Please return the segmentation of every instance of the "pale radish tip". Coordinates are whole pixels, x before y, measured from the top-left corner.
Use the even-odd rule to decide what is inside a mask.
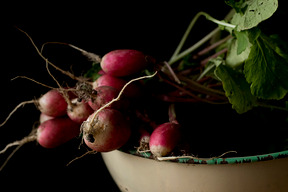
[[[162,157],[168,155],[171,151],[171,149],[161,145],[150,145],[150,150],[153,155],[157,157]]]

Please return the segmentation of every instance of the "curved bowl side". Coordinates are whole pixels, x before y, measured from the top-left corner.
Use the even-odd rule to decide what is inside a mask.
[[[121,191],[144,192],[151,191],[149,192],[168,191],[180,191],[184,192],[188,191],[231,192],[231,191],[238,192],[248,191],[275,192],[288,191],[288,158],[283,158],[271,160],[247,163],[233,164],[217,164],[213,165],[205,164],[190,164],[170,162],[161,162],[151,159],[140,157],[116,150],[108,153],[102,153],[103,159],[111,175]]]

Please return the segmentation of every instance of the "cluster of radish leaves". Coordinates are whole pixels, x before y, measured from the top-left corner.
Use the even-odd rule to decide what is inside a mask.
[[[235,38],[230,42],[228,50],[228,56],[221,61],[214,62],[216,68],[214,72],[217,77],[222,81],[223,87],[230,102],[235,110],[239,113],[243,113],[251,109],[256,106],[263,105],[259,100],[279,100],[284,98],[288,91],[288,53],[283,48],[287,46],[281,41],[277,35],[266,36],[260,29],[259,24],[273,15],[278,7],[278,0],[269,0],[263,1],[250,0],[246,1],[242,0],[237,2],[233,0],[230,0],[226,2],[233,7],[236,12],[230,22],[232,24],[236,26],[232,29],[228,29]]]
[[[227,47],[227,53],[212,59],[209,61],[202,75],[211,74],[216,78],[222,82],[225,93],[233,107],[240,115],[257,106],[261,106],[281,109],[286,110],[285,105],[279,106],[268,104],[271,100],[282,100],[288,94],[288,53],[286,51],[288,47],[277,35],[267,35],[261,30],[260,23],[264,22],[274,14],[278,8],[278,0],[227,0],[226,4],[230,5],[234,10],[231,12],[229,21],[220,21],[215,19],[206,13],[200,12],[195,18],[203,15],[209,20],[218,24],[220,29],[229,32],[233,38],[229,39],[222,47]],[[181,46],[175,52],[170,60],[170,64],[174,63],[181,56],[194,51],[193,46],[191,50],[187,50],[179,54]],[[217,28],[205,37],[209,38],[217,32]],[[200,43],[195,49],[204,42],[205,38],[198,42]],[[190,30],[188,26],[188,31]]]

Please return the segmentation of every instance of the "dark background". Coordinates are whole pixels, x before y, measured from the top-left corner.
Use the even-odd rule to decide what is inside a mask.
[[[101,3],[96,1],[91,3],[63,4],[18,4],[2,7],[8,14],[1,18],[5,21],[1,25],[1,67],[0,72],[1,86],[0,121],[2,122],[18,103],[36,98],[45,93],[48,89],[25,79],[10,80],[16,76],[24,75],[46,84],[56,87],[57,85],[48,74],[45,68],[45,63],[36,52],[28,38],[14,26],[26,31],[31,37],[39,48],[44,42],[55,41],[70,43],[86,50],[102,56],[109,51],[116,49],[128,48],[141,50],[161,60],[168,60],[176,47],[191,20],[197,12],[204,11],[220,20],[227,14],[230,9],[223,1],[195,1],[187,2],[173,1],[165,4],[134,1],[134,3],[115,2]],[[118,191],[103,162],[100,154],[88,155],[66,166],[68,162],[86,152],[85,146],[78,149],[81,140],[76,139],[54,149],[44,149],[35,142],[26,144],[16,152],[5,167],[0,173],[0,190],[9,188],[9,191],[23,190],[36,191],[47,191],[51,189],[55,191]],[[0,149],[4,148],[6,144],[20,139],[29,134],[34,124],[39,119],[39,113],[33,104],[28,104],[24,108],[20,108],[3,127],[0,127]],[[47,45],[43,53],[49,60],[61,68],[67,70],[71,69],[77,76],[82,74],[92,65],[80,53],[64,45]],[[191,45],[198,39],[204,36],[217,26],[202,18],[197,24],[190,39]],[[62,83],[72,81],[50,67],[52,74]],[[4,154],[0,155],[0,164],[1,166],[14,148],[9,150]]]

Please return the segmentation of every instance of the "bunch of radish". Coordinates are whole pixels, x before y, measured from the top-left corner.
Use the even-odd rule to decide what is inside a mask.
[[[29,101],[21,103],[11,112],[6,120],[0,126],[3,126],[7,120],[16,109],[28,103],[34,103],[41,113],[38,129],[29,135],[21,140],[8,144],[0,153],[4,153],[9,147],[16,145],[21,145],[28,142],[36,140],[40,145],[46,148],[54,148],[76,137],[81,138],[81,144],[85,144],[89,148],[94,151],[101,152],[106,152],[121,148],[127,144],[127,148],[138,146],[138,152],[149,150],[156,157],[160,157],[170,155],[181,140],[181,135],[182,129],[179,122],[177,121],[173,104],[179,102],[195,102],[202,101],[212,103],[222,102],[223,95],[221,91],[212,89],[190,80],[183,76],[194,72],[188,69],[184,71],[181,62],[177,68],[171,68],[170,63],[166,62],[159,62],[152,57],[140,51],[131,49],[121,49],[108,52],[102,58],[95,54],[88,52],[70,44],[65,44],[77,50],[94,62],[91,76],[87,75],[90,71],[83,77],[77,77],[69,72],[61,69],[44,57],[29,35],[25,32],[19,29],[30,39],[38,54],[45,60],[47,72],[57,83],[60,88],[52,88],[37,100]],[[48,69],[48,65],[77,81],[76,83],[68,88],[63,88],[53,76]],[[168,109],[169,120],[162,115],[166,112],[165,108]],[[151,80],[143,81],[139,81],[146,78],[151,78]],[[96,70],[94,70],[94,65],[98,65]],[[205,97],[208,93],[209,97]],[[157,78],[152,78],[156,75]]]
[[[112,100],[116,98],[125,85],[128,83],[127,78],[140,72],[146,68],[149,64],[148,56],[137,50],[132,50],[125,49],[121,50],[115,50],[104,55],[100,63],[103,75],[98,78],[93,84],[93,88],[97,94],[95,99],[93,97],[88,101],[89,105],[96,111],[82,124],[83,138],[87,146],[96,151],[101,152],[105,152],[117,149],[124,145],[129,140],[131,133],[131,125],[130,118],[126,114],[129,107],[129,102],[127,98],[137,96],[139,89],[136,84],[131,84],[124,89],[121,95],[121,98],[114,102],[109,104]],[[101,109],[104,105],[108,105],[106,107]]]
[[[151,57],[139,51],[130,49],[121,49],[112,51],[103,56],[100,63],[101,68],[100,72],[101,76],[93,82],[85,80],[78,81],[73,88],[65,88],[51,89],[43,95],[37,100],[30,101],[25,103],[34,103],[40,112],[39,126],[29,135],[21,140],[8,144],[0,153],[4,153],[9,147],[16,145],[21,145],[36,140],[43,148],[54,148],[63,144],[76,137],[81,138],[88,147],[94,151],[101,152],[108,152],[120,148],[128,142],[131,137],[137,137],[139,142],[133,145],[145,145],[148,150],[151,150],[152,154],[158,157],[169,155],[179,141],[180,135],[180,126],[175,118],[169,122],[158,125],[154,124],[155,130],[151,131],[151,127],[147,129],[140,128],[143,123],[143,119],[139,120],[136,114],[137,106],[134,101],[144,93],[138,82],[133,82],[145,78],[154,76],[157,72],[153,75],[141,77],[142,72],[148,68],[154,67],[156,61]]]
[[[110,151],[118,148],[127,142],[131,133],[129,122],[129,117],[125,117],[124,113],[118,111],[111,105],[111,109],[105,109],[97,114],[92,114],[83,125],[84,142],[92,149],[96,151]],[[136,50],[117,50],[107,53],[102,59],[101,64],[101,68],[105,73],[97,79],[93,84],[93,88],[96,90],[104,86],[112,87],[119,91],[126,85],[128,81],[123,79],[138,73],[147,68],[150,63],[155,64],[153,58],[145,55],[141,52]],[[162,124],[156,127],[151,136],[148,130],[137,127],[139,124],[134,127],[140,133],[139,144],[141,145],[149,143],[149,147],[153,155],[158,156],[166,156],[174,149],[180,139],[180,126],[175,117],[169,114],[170,122]],[[129,84],[123,93],[124,97],[137,97],[141,91],[139,87],[135,84]],[[93,102],[89,102],[91,107]],[[102,103],[107,103],[106,101]]]
[[[134,75],[147,67],[150,61],[144,53],[134,50],[116,50],[108,53],[102,58],[101,67],[103,71],[103,75],[95,82],[78,82],[75,88],[67,88],[51,89],[37,100],[30,102],[35,104],[41,113],[38,127],[36,131],[31,135],[8,145],[1,153],[5,152],[7,148],[16,145],[20,145],[35,140],[42,146],[46,148],[54,148],[82,134],[84,142],[92,149],[99,152],[108,151],[120,148],[127,142],[131,134],[131,125],[129,117],[126,113],[129,107],[129,101],[126,97],[133,97],[137,96],[137,86],[132,84],[126,88],[117,101],[110,102],[118,96],[121,90],[127,83],[127,77]]]

